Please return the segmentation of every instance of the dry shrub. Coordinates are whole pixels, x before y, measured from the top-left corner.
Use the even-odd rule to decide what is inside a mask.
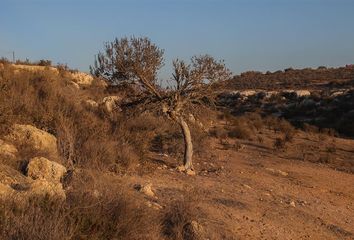
[[[31,124],[36,126],[51,133],[53,133],[55,129],[55,120],[57,112],[62,104],[64,100],[61,93],[65,83],[65,80],[60,78],[51,71],[32,72],[24,71],[20,71],[16,73],[12,67],[9,67],[0,72],[0,84],[4,90],[0,94],[0,98],[5,100],[1,102],[1,107],[7,109],[7,117],[11,119],[8,123],[18,122]]]
[[[223,119],[227,120],[226,121],[227,126],[226,128],[227,132],[227,136],[231,138],[236,138],[241,139],[252,140],[254,135],[256,131],[261,131],[264,126],[264,121],[261,116],[257,113],[247,113],[242,116],[236,116],[238,117],[233,116],[229,113],[225,112]],[[217,137],[217,138],[224,137],[225,139],[223,129],[219,128],[221,129],[216,129],[211,132],[211,135]]]
[[[194,240],[199,238],[193,232],[189,231],[188,227],[192,221],[195,221],[196,215],[194,211],[195,208],[190,205],[192,204],[186,201],[180,200],[172,203],[167,210],[163,218],[163,232],[165,236],[169,239],[176,240]]]
[[[287,121],[283,119],[279,121],[279,123],[278,128],[280,132],[284,134],[284,140],[287,142],[292,142],[294,137],[296,133],[296,131],[294,127]]]
[[[249,113],[247,114],[246,114],[245,118],[249,120],[247,121],[258,131],[260,131],[264,126],[264,122],[260,114],[256,113]]]
[[[154,137],[151,143],[151,150],[161,153],[165,153],[176,157],[181,156],[182,153],[183,155],[183,134],[177,131],[167,131],[159,134]]]
[[[192,138],[193,142],[194,153],[198,156],[200,157],[204,157],[208,154],[206,150],[205,152],[205,149],[208,149],[210,145],[208,137],[208,132],[204,131],[204,130],[197,126],[192,126],[191,129]],[[183,144],[184,147],[184,142],[180,140],[180,144]]]
[[[267,127],[269,130],[273,130],[276,131],[276,127],[278,123],[278,118],[277,118],[273,116],[268,116],[264,118],[264,122]]]
[[[120,149],[127,148],[123,151],[119,153],[122,157],[123,155],[126,161],[131,157],[134,163],[137,158],[140,163],[144,163],[148,158],[148,154],[151,149],[151,143],[156,135],[158,131],[163,132],[164,129],[168,128],[166,122],[160,117],[154,116],[151,114],[142,114],[144,115],[132,116],[127,117],[121,116],[114,124],[113,131],[113,135],[119,143]],[[127,161],[124,162],[127,164]]]
[[[223,127],[218,126],[214,127],[215,128],[209,130],[209,135],[216,138],[220,139],[224,139],[228,137],[228,133],[226,129]]]
[[[17,239],[21,240],[30,239],[48,239],[52,240],[75,239],[160,239],[160,231],[158,221],[158,217],[152,210],[137,202],[127,191],[123,190],[117,186],[113,186],[106,179],[100,183],[96,183],[91,181],[81,184],[80,188],[68,192],[67,198],[64,202],[44,197],[34,197],[19,204],[14,199],[2,200],[0,206],[0,234],[4,240]],[[94,192],[92,186],[95,186],[96,193]]]
[[[287,140],[286,142],[285,138],[276,138],[273,144],[274,149],[277,150],[284,150],[286,147]]]
[[[307,124],[309,123],[304,123],[303,126],[303,130],[308,133],[318,133],[319,131],[318,127],[313,125]]]
[[[53,240],[70,239],[71,234],[73,234],[75,228],[74,221],[71,224],[70,221],[65,219],[66,211],[63,203],[53,201],[48,198],[33,198],[20,205],[14,200],[2,200],[0,206],[0,234],[4,240],[16,239],[20,240],[35,239],[49,239]]]
[[[322,128],[320,131],[321,133],[326,135],[332,137],[338,136],[338,134],[335,129],[329,128]]]
[[[235,120],[234,119],[232,126],[229,130],[228,135],[230,138],[234,138],[251,140],[254,133],[252,127],[249,125],[248,124],[245,118],[239,118]]]
[[[319,156],[317,161],[318,163],[329,164],[334,164],[336,162],[336,158],[335,155],[329,152],[327,154],[323,154]]]
[[[0,71],[0,86],[2,90],[0,93],[0,124],[0,136],[6,134],[13,123],[29,124],[53,134],[57,137],[59,153],[66,166],[75,166],[102,169],[100,170],[123,168],[128,165],[128,154],[126,150],[122,154],[120,150],[127,145],[117,136],[113,133],[111,120],[99,116],[94,112],[86,110],[81,104],[82,99],[80,98],[83,93],[78,94],[77,90],[67,87],[67,79],[63,78],[64,74],[55,75],[52,71],[44,71],[36,72],[22,71],[16,72],[11,66],[7,66],[6,68]],[[102,89],[98,89],[97,95],[102,95]],[[130,159],[136,161],[136,156]],[[140,149],[140,144],[135,147]],[[25,157],[28,160],[30,156]]]

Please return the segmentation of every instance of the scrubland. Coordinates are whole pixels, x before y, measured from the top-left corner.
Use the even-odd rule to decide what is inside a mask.
[[[296,87],[287,85],[287,80],[281,88],[273,89],[268,85],[246,86],[237,76],[219,89],[220,95],[217,104],[202,109],[188,119],[191,129],[195,155],[195,176],[177,170],[183,159],[183,137],[177,125],[169,121],[159,112],[139,111],[130,107],[127,100],[134,99],[135,89],[128,86],[115,87],[98,78],[86,82],[76,78],[67,67],[60,66],[54,71],[45,60],[39,64],[45,67],[39,70],[23,69],[2,60],[0,67],[0,239],[239,239],[354,239],[354,146],[353,133],[354,111],[353,70],[329,70],[321,68],[313,71],[330,77],[339,76],[334,82],[323,81],[316,75],[316,89],[302,82],[310,82],[308,75],[296,72]],[[300,89],[311,93],[298,96],[294,91]],[[254,94],[243,94],[244,89],[255,90]],[[269,90],[278,91],[269,97],[264,96]],[[31,164],[37,158],[44,158],[38,165]],[[286,75],[296,70],[288,69]],[[282,92],[285,88],[294,92]],[[59,166],[66,170],[61,174]]]

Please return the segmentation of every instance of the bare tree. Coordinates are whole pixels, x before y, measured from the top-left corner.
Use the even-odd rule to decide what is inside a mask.
[[[181,128],[184,138],[185,148],[183,169],[193,171],[193,147],[190,129],[186,121],[186,114],[193,112],[194,106],[204,104],[215,95],[214,86],[218,83],[230,78],[231,72],[227,69],[222,61],[216,61],[213,57],[206,55],[192,57],[191,62],[188,64],[183,61],[177,59],[173,61],[173,66],[174,72],[171,79],[169,87],[164,88],[158,84],[158,79],[157,74],[163,65],[163,55],[164,51],[160,49],[147,38],[137,38],[133,37],[129,38],[116,39],[112,42],[106,43],[104,52],[100,52],[96,57],[94,65],[90,70],[94,75],[103,77],[113,84],[117,85],[126,84],[132,84],[137,86],[146,94],[148,101],[143,102],[158,106],[167,117],[177,123]]]

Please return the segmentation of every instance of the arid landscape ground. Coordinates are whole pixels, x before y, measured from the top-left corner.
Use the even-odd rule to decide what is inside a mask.
[[[290,69],[274,73],[246,73],[235,77],[218,87],[217,104],[204,107],[188,117],[194,148],[194,172],[182,171],[178,168],[183,162],[183,137],[177,124],[152,111],[140,112],[130,108],[127,100],[134,99],[135,88],[110,86],[104,80],[60,66],[51,67],[48,62],[12,64],[3,60],[0,65],[0,239],[232,239],[354,239],[354,67],[309,69],[299,70]]]

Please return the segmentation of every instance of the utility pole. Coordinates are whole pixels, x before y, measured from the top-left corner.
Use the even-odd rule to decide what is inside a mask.
[[[12,52],[13,59],[13,63],[15,63],[15,51]]]

